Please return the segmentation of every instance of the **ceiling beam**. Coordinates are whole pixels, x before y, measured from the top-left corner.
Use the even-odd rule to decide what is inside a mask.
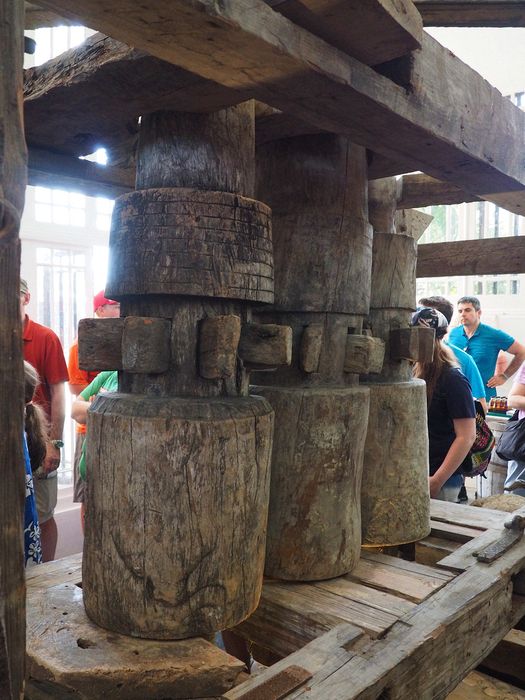
[[[525,0],[519,0],[423,0],[415,0],[415,4],[421,15],[425,26],[464,27],[525,27]]]
[[[51,152],[36,148],[29,148],[28,159],[28,185],[58,188],[70,191],[77,191],[89,196],[105,197],[113,199],[134,189],[134,181],[135,177],[134,168],[124,169],[111,166],[106,166],[71,156]]]
[[[240,0],[220,4],[212,0],[175,0],[162,4],[148,0],[114,0],[110,6],[100,0],[79,0],[74,5],[68,0],[45,0],[42,4],[64,14],[74,15],[88,25],[210,80],[258,99],[319,128],[343,134],[393,160],[414,162],[418,169],[476,194],[525,190],[525,171],[522,154],[525,150],[525,114],[502,96],[476,73],[429,36],[424,34],[421,51],[413,52],[413,89],[407,91],[279,15],[260,0]]]
[[[398,198],[398,209],[407,209],[438,205],[449,205],[467,202],[480,201],[478,197],[469,194],[457,187],[424,174],[411,174],[402,176],[400,186],[400,194]]]
[[[416,272],[417,278],[459,276],[506,274],[518,274],[525,273],[525,236],[514,236],[500,238],[480,239],[418,245],[418,255]]]

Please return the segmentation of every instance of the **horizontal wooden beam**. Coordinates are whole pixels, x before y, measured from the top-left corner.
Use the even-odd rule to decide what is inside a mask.
[[[525,0],[415,0],[415,4],[421,15],[425,26],[466,27],[525,27]]]
[[[279,15],[260,0],[238,0],[233,3],[218,3],[213,0],[176,0],[160,5],[152,0],[114,0],[110,12],[101,0],[79,0],[73,7],[69,0],[45,0],[42,4],[58,12],[77,17],[86,24],[205,78],[258,99],[319,128],[341,133],[395,161],[414,162],[418,169],[476,194],[525,190],[525,170],[522,155],[525,150],[525,114],[435,40],[424,34],[421,50],[413,53],[412,90],[406,90]]]
[[[478,197],[471,195],[463,190],[449,183],[445,182],[424,174],[408,174],[401,178],[400,194],[397,206],[398,209],[406,209],[438,205],[448,205],[466,202],[479,201]]]
[[[416,273],[418,278],[435,277],[504,274],[516,274],[525,273],[525,236],[520,236],[495,238],[481,239],[419,245]]]
[[[107,148],[118,147],[127,142],[131,151],[134,137],[138,130],[138,117],[148,112],[166,109],[200,112],[216,110],[243,101],[243,94],[204,79],[101,34],[95,34],[80,45],[37,67],[25,70],[24,91],[24,108],[26,141],[33,146],[77,156],[90,154],[102,145]]]
[[[420,47],[423,30],[423,25],[421,17],[411,0],[398,0],[394,3],[390,0],[266,0],[267,4],[299,26],[306,29],[325,40],[330,44],[356,58],[367,65],[376,65],[403,56]]]
[[[70,191],[78,191],[90,196],[105,197],[113,199],[134,189],[135,172],[133,168],[125,169],[112,166],[106,166],[71,156],[59,154],[31,147],[28,154],[28,184],[38,186],[58,188]]]
[[[42,8],[39,6],[29,2],[25,2],[25,17],[24,26],[26,30],[30,30],[38,28],[61,26],[62,25],[72,25],[76,23],[72,20],[64,17],[53,12]]]

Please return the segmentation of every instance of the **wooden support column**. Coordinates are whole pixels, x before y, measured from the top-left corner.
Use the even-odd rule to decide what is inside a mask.
[[[26,180],[26,150],[24,138],[21,103],[22,83],[24,8],[21,0],[0,0],[0,41],[2,60],[2,70],[0,76],[0,435],[0,469],[2,476],[2,487],[0,491],[0,697],[10,700],[17,700],[23,696],[25,660],[25,594],[23,544],[23,520],[25,489],[24,464],[22,449],[23,419],[23,367],[20,313],[20,254],[19,225],[24,203]]]
[[[394,178],[369,183],[370,220],[374,228],[371,297],[369,323],[372,333],[386,341],[386,353],[381,373],[368,376],[366,380],[370,389],[370,410],[364,457],[362,488],[362,534],[364,546],[394,545],[421,539],[430,533],[428,481],[428,449],[425,384],[420,380],[413,380],[411,366],[405,347],[407,343],[406,333],[423,330],[409,327],[411,314],[415,307],[416,240],[408,233],[397,233],[395,223],[398,185]],[[408,342],[408,347],[416,346],[413,359],[422,344]]]
[[[368,413],[369,390],[358,385],[358,374],[345,371],[347,340],[351,334],[360,334],[369,305],[371,261],[371,233],[366,210],[366,160],[364,150],[342,137],[327,134],[296,137],[260,146],[257,156],[257,196],[272,207],[273,217],[275,272],[275,306],[270,310],[261,309],[258,318],[291,326],[293,334],[292,361],[290,367],[253,375],[254,393],[266,397],[276,412],[265,572],[269,576],[292,580],[314,580],[335,577],[351,570],[359,558],[360,536],[360,487],[363,449]]]
[[[254,106],[250,102],[209,115],[157,113],[142,118],[137,164],[137,190],[116,201],[111,230],[111,268],[107,294],[120,300],[124,325],[118,338],[123,368],[119,375],[119,393],[98,396],[88,419],[88,507],[83,572],[85,610],[93,621],[117,632],[150,638],[172,639],[204,635],[232,626],[251,613],[257,605],[262,585],[273,413],[268,403],[260,397],[249,397],[247,374],[237,353],[242,325],[249,321],[252,303],[273,301],[273,272],[269,207],[245,196],[253,194],[254,148]],[[157,342],[141,343],[140,338],[149,326],[156,329]],[[162,347],[162,362],[146,357],[149,347],[154,354]]]

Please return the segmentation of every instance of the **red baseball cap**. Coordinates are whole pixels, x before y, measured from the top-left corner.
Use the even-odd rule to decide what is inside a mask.
[[[108,305],[116,305],[121,303],[111,299],[106,298],[104,294],[104,290],[101,290],[94,296],[93,301],[93,308],[95,313],[101,306]]]

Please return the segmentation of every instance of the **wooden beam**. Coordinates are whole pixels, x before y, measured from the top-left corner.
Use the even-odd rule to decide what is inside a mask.
[[[332,45],[368,65],[376,65],[403,56],[416,49],[420,48],[423,29],[421,17],[411,0],[401,0],[397,2],[390,0],[266,0],[267,4],[299,26],[303,27]],[[368,29],[363,32],[363,25]]]
[[[525,273],[525,237],[521,236],[468,240],[442,243],[424,244],[418,246],[418,256],[416,274],[418,278],[450,276],[461,276],[491,274],[516,274]]]
[[[78,191],[90,196],[105,197],[113,199],[134,189],[134,183],[135,175],[134,168],[125,169],[112,166],[105,166],[71,156],[59,154],[36,148],[30,148],[28,164],[28,184],[38,186],[59,188],[71,191]]]
[[[415,0],[415,4],[421,15],[425,26],[468,27],[525,27],[525,1],[519,0]]]
[[[95,34],[77,47],[40,66],[26,70],[24,85],[24,105],[26,138],[29,144],[46,150],[78,156],[90,154],[102,145],[109,148],[131,142],[138,129],[138,117],[143,114],[164,109],[201,112],[220,109],[243,100],[242,94],[206,80],[100,34]]]
[[[479,201],[478,197],[471,195],[463,190],[449,183],[445,182],[424,174],[408,174],[401,178],[400,194],[397,204],[397,209],[408,209],[428,206],[457,204],[465,202]]]
[[[100,0],[80,0],[72,10],[70,0],[44,0],[43,5],[79,18],[84,22],[167,61],[235,90],[239,90],[322,129],[346,134],[357,143],[370,147],[391,159],[415,163],[419,170],[453,183],[476,194],[524,190],[525,176],[522,154],[525,149],[525,114],[502,96],[476,73],[429,36],[424,34],[421,50],[413,54],[413,90],[407,91],[279,15],[260,0],[239,0],[234,3],[217,3],[212,0],[177,0],[161,5],[151,0],[115,0],[110,9]],[[458,85],[465,86],[459,100]],[[203,51],[203,46],[213,46],[213,51]]]
[[[78,23],[51,11],[45,10],[39,6],[29,2],[25,2],[25,20],[24,25],[25,29],[30,30],[38,28],[61,26],[62,25],[73,25]]]
[[[24,520],[25,492],[24,459],[22,451],[23,419],[23,366],[20,312],[20,251],[19,228],[24,203],[27,152],[25,147],[20,96],[22,88],[23,36],[23,4],[21,0],[0,0],[0,42],[3,68],[0,72],[0,435],[0,468],[2,476],[2,487],[0,491],[0,697],[6,700],[18,700],[24,693],[25,661],[25,619],[24,538],[22,524]]]

